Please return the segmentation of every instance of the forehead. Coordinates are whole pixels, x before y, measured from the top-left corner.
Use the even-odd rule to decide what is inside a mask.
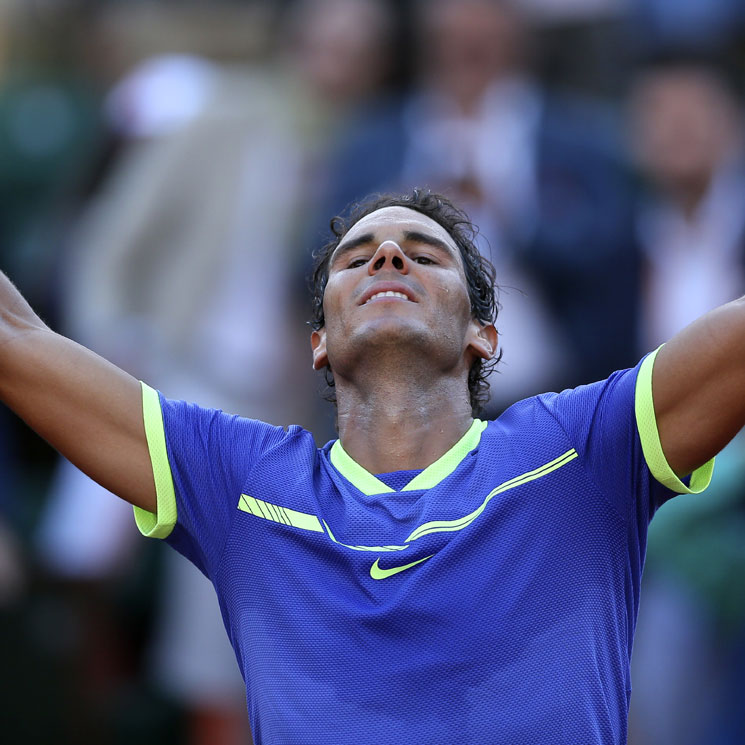
[[[457,247],[449,233],[436,221],[417,211],[407,207],[397,206],[392,206],[379,209],[367,215],[354,224],[341,241],[342,244],[363,234],[372,233],[376,239],[384,240],[400,238],[404,233],[414,231],[429,234],[445,242],[459,254]]]

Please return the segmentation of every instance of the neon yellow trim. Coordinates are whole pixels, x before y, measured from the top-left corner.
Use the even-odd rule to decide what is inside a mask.
[[[475,418],[470,428],[458,442],[448,451],[436,461],[426,468],[404,487],[401,491],[409,491],[433,488],[453,472],[468,453],[478,446],[482,434],[488,423]]]
[[[395,490],[385,484],[350,457],[342,447],[340,440],[337,440],[332,447],[330,453],[330,459],[335,468],[351,483],[365,495],[370,495],[395,492]]]
[[[146,537],[165,538],[172,532],[177,520],[177,507],[171,469],[168,459],[162,413],[157,392],[141,381],[144,426],[152,468],[157,498],[157,514],[135,506],[134,510],[135,520],[138,528]]]
[[[252,515],[304,530],[324,533],[323,529],[317,517],[311,514],[298,511],[269,503],[244,494],[242,494],[237,508]]]
[[[476,418],[463,437],[437,460],[426,468],[406,485],[402,491],[424,490],[434,487],[452,473],[467,454],[476,447],[487,424]],[[335,468],[351,483],[363,493],[368,496],[385,493],[392,493],[396,491],[384,483],[351,458],[344,449],[338,439],[331,448],[330,459]]]
[[[578,457],[577,451],[571,449],[555,459],[538,468],[516,477],[505,482],[493,489],[478,508],[464,517],[452,520],[432,521],[421,525],[410,534],[406,541],[410,542],[429,534],[437,532],[458,531],[463,529],[472,523],[484,510],[489,501],[496,495],[542,477],[565,465]]]
[[[370,576],[376,580],[381,580],[394,575],[423,562],[432,557],[434,554],[419,559],[402,566],[387,568],[383,568],[379,567],[379,559],[377,559],[370,568]]]
[[[708,487],[712,477],[714,465],[713,458],[691,474],[690,486],[686,486],[671,469],[664,454],[659,436],[654,409],[652,389],[652,376],[654,361],[661,347],[644,358],[637,377],[635,393],[635,409],[636,421],[644,456],[650,471],[656,480],[674,492],[680,494],[700,493]]]
[[[400,551],[409,547],[405,545],[371,546],[353,545],[344,544],[336,539],[327,523],[323,520],[323,524],[330,538],[333,542],[346,548],[359,551],[376,552],[381,552]]]
[[[579,456],[573,448],[558,457],[539,467],[502,483],[490,492],[480,506],[474,511],[463,517],[452,520],[430,521],[416,528],[406,539],[406,544],[402,545],[374,546],[352,545],[345,544],[337,540],[328,524],[322,521],[331,540],[339,545],[358,551],[379,552],[402,551],[409,547],[409,543],[431,533],[457,531],[467,528],[484,510],[489,502],[494,496],[549,474],[567,464]],[[479,436],[484,427],[480,427]]]

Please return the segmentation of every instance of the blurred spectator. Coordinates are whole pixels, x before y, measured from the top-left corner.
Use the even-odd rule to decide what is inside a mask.
[[[380,0],[299,0],[290,6],[285,18],[281,42],[293,74],[301,85],[309,85],[313,94],[324,107],[338,108],[336,119],[346,109],[377,94],[392,72],[392,58],[396,53],[393,44],[395,33],[394,17],[388,3]]]
[[[436,0],[415,4],[414,24],[417,41],[417,85],[404,100],[380,101],[361,112],[357,131],[341,146],[330,201],[334,211],[372,191],[407,188],[416,183],[444,191],[464,205],[481,229],[484,249],[497,266],[504,301],[498,324],[505,357],[491,391],[495,410],[521,396],[580,379],[596,378],[633,363],[636,267],[630,220],[630,194],[626,175],[593,106],[558,99],[541,90],[528,71],[530,38],[523,18],[510,3],[493,0]]]
[[[663,56],[640,73],[633,84],[631,100],[633,147],[647,187],[636,221],[645,256],[640,335],[640,349],[651,350],[701,314],[745,293],[745,212],[742,207],[745,190],[745,123],[741,101],[718,68],[699,57]],[[745,571],[745,437],[741,434],[717,458],[717,470],[711,486],[702,497],[677,497],[671,510],[663,507],[650,526],[647,566],[632,669],[634,687],[630,723],[633,745],[705,745],[741,742],[744,735],[741,699],[733,682],[738,673],[735,652],[745,639],[745,595],[741,592]]]
[[[638,221],[645,259],[642,329],[642,348],[652,349],[702,313],[742,294],[745,289],[745,213],[741,208],[745,174],[741,104],[718,72],[700,62],[670,59],[647,71],[635,83],[633,97],[633,130],[637,158],[649,186]]]

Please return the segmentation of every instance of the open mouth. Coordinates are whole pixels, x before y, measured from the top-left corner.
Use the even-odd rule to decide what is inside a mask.
[[[401,299],[408,302],[411,302],[407,296],[403,293],[389,290],[390,291],[385,291],[379,292],[371,296],[363,305],[367,304],[374,300],[378,300],[386,298],[394,298]]]

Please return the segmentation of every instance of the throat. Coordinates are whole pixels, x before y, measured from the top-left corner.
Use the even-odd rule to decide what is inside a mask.
[[[436,461],[457,443],[468,430],[473,421],[470,408],[458,415],[452,412],[430,411],[425,415],[422,411],[412,408],[400,411],[391,416],[381,416],[380,412],[369,417],[340,413],[339,428],[341,445],[351,458],[372,474],[385,474],[406,471],[421,471]]]
[[[339,437],[344,450],[370,473],[384,473],[405,470],[424,469],[443,455],[463,436],[473,422],[466,370],[454,365],[448,369],[423,368],[415,362],[411,368],[399,365],[382,372],[377,360],[366,373],[357,367],[352,375],[346,376],[334,369],[337,400]]]

